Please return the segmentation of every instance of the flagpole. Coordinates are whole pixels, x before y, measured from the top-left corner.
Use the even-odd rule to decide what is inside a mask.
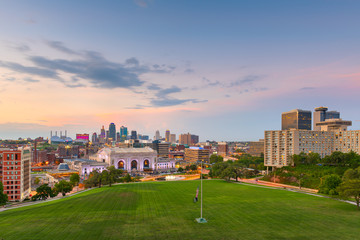
[[[201,174],[200,172],[201,178],[201,220],[203,217],[202,216],[203,210],[202,205],[203,207],[203,196],[202,181],[202,160],[201,163]]]
[[[203,190],[202,185],[203,187],[202,182],[202,164],[203,160],[201,160],[201,170],[200,174],[201,186],[201,211],[200,215],[201,214],[200,218],[196,218],[196,221],[199,223],[207,223],[207,220],[203,218]]]

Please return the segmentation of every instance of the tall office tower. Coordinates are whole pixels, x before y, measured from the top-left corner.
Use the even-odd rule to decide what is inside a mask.
[[[191,135],[191,142],[192,144],[196,144],[199,143],[199,136],[197,135]]]
[[[282,113],[282,130],[298,129],[299,130],[311,130],[311,111],[298,109],[295,109],[288,112],[286,112]]]
[[[169,151],[170,143],[166,142],[162,142],[159,140],[155,140],[154,142],[153,140],[152,148],[157,151],[158,157],[163,158],[169,158]]]
[[[131,139],[137,139],[137,133],[134,129],[132,132],[131,130]]]
[[[154,136],[155,139],[153,140],[157,140],[161,139],[160,133],[158,129],[155,134],[155,138]]]
[[[114,123],[110,123],[109,128],[109,136],[107,136],[113,140],[111,141],[115,141],[116,139],[116,127]]]
[[[32,153],[30,147],[20,147],[16,150],[0,150],[0,180],[3,184],[4,188],[4,193],[8,195],[8,201],[21,201],[30,195],[31,191],[31,166],[30,162]]]
[[[170,142],[170,130],[166,130],[165,135],[165,140],[166,142]]]
[[[106,134],[106,132],[104,127],[103,125],[101,130],[100,137],[100,142],[103,143],[105,142]]]
[[[109,138],[109,130],[106,130],[105,136],[106,142]]]
[[[120,131],[121,140],[126,140],[127,139],[128,131],[127,127],[123,126],[121,126]]]
[[[326,111],[329,109],[326,107],[319,107],[314,109],[313,126],[313,130],[320,131],[321,127],[316,125],[318,124],[317,123],[323,122],[327,120],[328,119],[340,119],[340,112],[334,111]]]
[[[187,145],[191,145],[191,134],[189,133],[185,134],[180,134],[179,137],[179,144]]]
[[[176,134],[170,134],[170,143],[176,143]]]
[[[116,142],[120,142],[121,140],[120,132],[117,132],[116,135]]]
[[[92,139],[91,139],[93,143],[94,143],[98,142],[97,135],[98,134],[94,133],[92,135]]]

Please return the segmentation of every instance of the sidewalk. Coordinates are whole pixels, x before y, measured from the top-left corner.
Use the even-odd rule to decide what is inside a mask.
[[[321,195],[317,194],[318,190],[315,189],[301,188],[294,186],[282,184],[269,182],[260,180],[256,181],[255,179],[239,179],[238,185],[239,184],[244,184],[244,183],[248,186],[260,187],[265,188],[277,189],[282,190],[295,192],[309,195],[318,197],[327,198],[351,204],[357,206],[356,202],[334,198],[329,196]]]
[[[88,188],[90,189],[81,190],[83,191],[78,191],[74,193],[64,196],[58,196],[53,198],[49,198],[45,200],[32,201],[28,202],[20,203],[19,204],[5,207],[0,207],[0,212],[2,212],[8,210],[14,209],[22,207],[30,206],[47,202],[49,202],[65,198],[76,195],[80,193],[82,193],[90,190],[94,188]]]
[[[297,186],[289,185],[278,183],[271,182],[259,180],[256,181],[256,179],[239,179],[239,181],[255,184],[257,184],[261,185],[274,187],[286,189],[291,189],[300,191],[304,192],[313,193],[317,193],[318,191],[319,190],[307,188],[300,188]]]

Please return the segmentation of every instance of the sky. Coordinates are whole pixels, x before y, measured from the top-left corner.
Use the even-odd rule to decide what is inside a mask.
[[[118,131],[122,125],[152,138],[158,129],[163,137],[167,129],[178,135],[189,132],[200,136],[200,140],[233,141],[253,141],[264,137],[264,130],[281,130],[281,113],[295,108],[310,110],[320,106],[326,106],[331,110],[340,111],[342,119],[354,121],[351,129],[360,129],[359,93],[360,87],[360,0],[289,0],[196,1],[154,0],[62,1],[30,0],[0,1],[0,139],[15,139],[22,137],[50,137],[50,131],[66,131],[72,138],[77,133],[99,133],[103,124],[107,129],[111,121],[115,123]]]

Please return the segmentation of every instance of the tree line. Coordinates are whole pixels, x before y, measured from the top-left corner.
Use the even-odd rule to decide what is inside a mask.
[[[237,160],[238,161],[234,161],[228,160],[230,161],[222,162],[216,162],[212,167],[209,173],[209,176],[213,178],[221,178],[227,181],[229,181],[234,178],[236,182],[240,178],[250,178],[255,176],[259,173],[258,172],[257,170],[252,170],[246,167],[241,161]]]

